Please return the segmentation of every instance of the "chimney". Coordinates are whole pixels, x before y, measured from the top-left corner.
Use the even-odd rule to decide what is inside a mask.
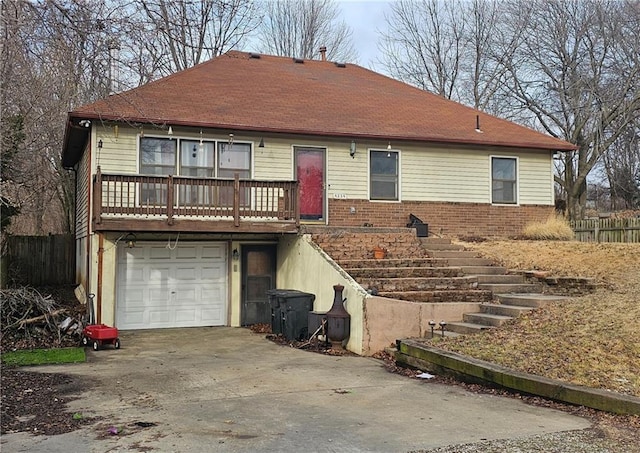
[[[327,50],[325,46],[321,46],[319,50],[321,55],[321,59],[322,61],[326,61],[326,50]]]
[[[108,40],[109,60],[110,65],[109,72],[110,94],[116,93],[120,91],[119,60],[119,56],[120,46],[118,38],[112,38]]]

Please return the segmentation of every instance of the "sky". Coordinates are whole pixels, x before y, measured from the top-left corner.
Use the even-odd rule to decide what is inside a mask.
[[[337,0],[339,8],[343,11],[343,19],[351,28],[353,32],[352,36],[354,45],[359,55],[359,64],[364,67],[376,70],[381,70],[380,66],[376,60],[380,57],[377,46],[378,36],[378,31],[386,28],[384,14],[390,10],[390,1],[378,0]]]

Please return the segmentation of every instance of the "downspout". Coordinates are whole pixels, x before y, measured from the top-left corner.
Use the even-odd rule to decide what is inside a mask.
[[[91,279],[91,271],[92,227],[92,183],[92,171],[91,160],[92,154],[91,152],[92,148],[90,142],[88,157],[86,167],[87,179],[88,177],[87,186],[87,214],[86,255],[86,266],[85,270],[86,280],[86,290],[87,294],[91,293],[90,287]]]
[[[96,293],[96,324],[101,324],[102,298],[102,282],[103,266],[104,244],[104,237],[103,233],[97,233],[99,238],[98,257],[97,289]]]

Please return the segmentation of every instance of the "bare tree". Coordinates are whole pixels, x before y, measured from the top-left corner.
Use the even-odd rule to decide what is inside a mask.
[[[50,1],[39,3],[18,0],[2,4],[3,29],[8,30],[2,37],[2,90],[1,103],[2,113],[3,161],[5,147],[9,142],[10,162],[3,170],[3,193],[10,196],[20,209],[20,214],[14,218],[11,230],[26,234],[41,234],[71,231],[73,220],[73,175],[61,167],[60,157],[66,113],[75,106],[106,94],[108,86],[100,57],[101,41],[96,32],[96,18],[105,12],[105,4],[96,2],[90,9],[81,1]]]
[[[640,107],[640,32],[640,4],[631,0],[552,0],[485,2],[446,2],[442,0],[400,0],[392,5],[392,12],[387,18],[390,30],[382,36],[384,63],[393,76],[422,88],[525,124],[576,144],[578,151],[562,154],[556,180],[564,192],[570,218],[582,218],[586,204],[587,176],[619,139],[629,124],[637,118]]]
[[[133,16],[131,32],[139,32],[144,51],[137,53],[162,75],[166,75],[188,68],[239,46],[248,35],[260,24],[256,4],[250,0],[206,0],[184,1],[156,0],[136,0],[136,5],[144,12],[143,16]]]
[[[319,59],[319,48],[323,46],[327,49],[327,58],[334,61],[354,61],[357,56],[351,40],[352,32],[347,24],[339,19],[339,11],[335,2],[331,0],[273,0],[264,3],[265,16],[259,31],[261,43],[260,52],[306,59]]]
[[[559,174],[556,179],[566,194],[568,211],[571,219],[583,218],[586,204],[588,175],[637,114],[640,104],[638,50],[638,27],[633,33],[631,27],[638,25],[638,8],[617,1],[603,2],[590,0],[567,2],[559,0],[513,3],[508,16],[512,29],[523,29],[523,39],[512,59],[506,63],[511,76],[508,86],[508,93],[529,112],[538,125],[551,135],[565,139],[577,145],[578,151],[563,154]]]
[[[421,88],[451,99],[458,99],[460,69],[464,44],[464,30],[467,23],[463,20],[461,4],[456,0],[449,2],[434,0],[400,0],[391,4],[391,14],[387,17],[388,31],[382,34],[381,50],[383,55],[383,64],[393,76]]]
[[[640,118],[639,121],[626,127],[624,131],[612,145],[608,152],[604,156],[604,166],[611,195],[612,209],[633,209],[640,208]]]

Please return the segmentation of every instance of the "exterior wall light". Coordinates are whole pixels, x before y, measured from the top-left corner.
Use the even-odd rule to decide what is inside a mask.
[[[232,252],[232,257],[233,261],[238,261],[239,259],[239,252],[237,248],[234,248]]]
[[[350,151],[349,153],[352,158],[355,158],[356,150],[356,144],[355,140],[352,140],[350,146]]]
[[[135,248],[136,238],[135,234],[131,233],[130,233],[125,236],[125,243],[126,243],[128,248]]]

